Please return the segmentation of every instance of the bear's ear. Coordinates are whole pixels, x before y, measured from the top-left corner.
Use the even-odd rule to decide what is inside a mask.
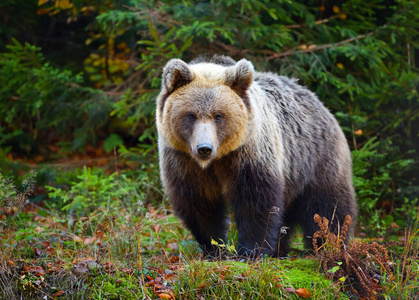
[[[254,74],[254,68],[251,62],[245,59],[241,59],[235,66],[228,68],[226,72],[226,81],[225,79],[226,84],[236,92],[239,96],[244,97],[245,93],[253,82]]]
[[[182,86],[187,84],[193,80],[194,76],[191,70],[187,64],[183,61],[179,59],[171,59],[166,65],[163,70],[162,85],[163,89],[165,89],[167,93],[170,93]]]

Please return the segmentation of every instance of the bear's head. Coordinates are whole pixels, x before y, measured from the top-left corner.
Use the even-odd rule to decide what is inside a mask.
[[[187,64],[179,59],[173,59],[168,62],[163,71],[162,84],[162,89],[157,101],[157,126],[159,134],[159,142],[168,147],[187,153],[196,160],[202,168],[207,167],[211,161],[227,154],[244,144],[249,127],[249,117],[251,119],[252,107],[248,91],[253,82],[254,72],[253,64],[244,59],[230,66],[208,63]]]

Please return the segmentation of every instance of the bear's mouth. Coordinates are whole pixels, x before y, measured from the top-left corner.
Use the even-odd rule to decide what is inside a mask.
[[[192,156],[197,162],[201,167],[203,169],[205,169],[211,162],[216,155],[217,150],[216,147],[212,146],[209,144],[199,144],[199,145],[195,147],[191,147]]]

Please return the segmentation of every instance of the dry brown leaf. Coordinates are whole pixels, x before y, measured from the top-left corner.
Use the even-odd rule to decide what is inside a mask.
[[[45,250],[45,251],[48,255],[52,256],[56,253],[55,252],[54,248],[50,247]]]
[[[88,237],[84,239],[84,244],[87,245],[88,245],[94,242],[96,239],[95,237]]]
[[[82,242],[83,240],[81,238],[77,236],[73,236],[73,241],[76,242]]]
[[[131,274],[132,273],[132,269],[126,268],[122,268],[122,270],[121,271],[127,274]]]
[[[174,255],[170,257],[169,260],[170,263],[175,263],[179,261],[179,257]]]
[[[41,227],[36,227],[35,230],[36,233],[39,233],[45,231],[45,228]]]
[[[43,220],[44,218],[38,215],[36,215],[33,217],[33,221],[38,222]]]
[[[66,293],[64,292],[66,291],[61,290],[52,295],[55,297],[58,297]]]
[[[36,248],[34,248],[34,251],[37,256],[41,256],[42,255],[42,251],[40,249]]]
[[[178,248],[178,244],[176,243],[169,243],[166,245],[169,249],[174,250],[176,250]]]
[[[295,289],[295,293],[300,297],[305,298],[309,298],[311,296],[311,292],[306,288],[300,288],[296,290]]]
[[[44,241],[42,244],[43,247],[46,248],[52,247],[52,243],[48,241]]]
[[[100,239],[104,238],[105,237],[105,233],[103,231],[99,230],[98,229],[95,233],[95,238]]]
[[[43,268],[39,266],[35,267],[34,269],[36,276],[40,276],[45,275],[45,272]]]

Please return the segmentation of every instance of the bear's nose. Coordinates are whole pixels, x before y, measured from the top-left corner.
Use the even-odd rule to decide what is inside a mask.
[[[198,153],[201,158],[207,158],[211,155],[212,151],[212,146],[208,144],[200,144],[202,145],[198,145],[197,148]]]

